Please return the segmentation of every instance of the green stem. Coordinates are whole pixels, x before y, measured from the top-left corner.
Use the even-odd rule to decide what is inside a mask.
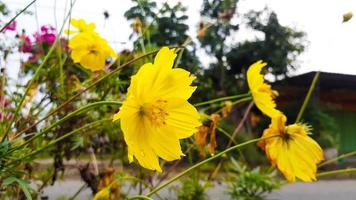
[[[212,104],[218,102],[234,99],[245,97],[251,96],[250,95],[250,93],[245,93],[247,94],[242,94],[238,95],[228,96],[219,98],[206,101],[194,104],[194,106],[198,107],[199,106],[207,105]]]
[[[73,196],[68,199],[69,200],[75,200],[80,193],[87,187],[87,184],[86,183],[84,184],[77,190],[75,194],[71,195]]]
[[[157,53],[160,50],[154,50],[131,60],[119,66],[115,69],[109,73],[103,76],[95,81],[90,85],[83,90],[82,90],[75,95],[71,97],[66,101],[60,105],[50,112],[45,116],[33,124],[17,133],[16,135],[20,135],[31,129],[37,125],[41,122],[45,120],[50,116],[57,112],[62,108],[75,99],[85,92],[87,91],[102,81],[106,79],[122,69],[123,68],[147,56]],[[176,47],[172,47],[170,48],[174,48]]]
[[[0,32],[3,32],[7,26],[11,24],[17,17],[29,8],[32,4],[36,2],[36,0],[34,0],[31,2],[24,8],[18,13],[8,22],[1,28]]]
[[[252,97],[251,96],[247,96],[249,97],[242,98],[233,102],[232,101],[232,106],[234,106],[241,103],[247,102],[252,100]],[[223,111],[223,108],[220,109],[215,113],[219,113]]]
[[[121,103],[120,102],[112,101],[99,101],[101,102],[96,102],[82,107],[68,114],[64,117],[50,125],[49,127],[37,134],[32,137],[20,145],[9,151],[10,152],[11,152],[22,147],[23,147],[39,137],[50,131],[53,128],[72,117],[82,113],[90,109],[103,105],[121,105]]]
[[[337,160],[348,157],[355,155],[356,155],[356,151],[353,151],[345,154],[343,154],[332,159],[326,161],[318,165],[318,167],[321,167],[337,161]]]
[[[338,174],[345,173],[347,173],[356,172],[356,168],[349,168],[347,169],[342,169],[329,171],[320,173],[317,174],[317,177],[319,177]]]
[[[163,188],[180,178],[197,168],[215,159],[220,157],[225,154],[229,152],[239,148],[262,140],[271,138],[277,136],[270,136],[272,137],[263,138],[259,138],[250,140],[240,144],[238,144],[229,148],[228,148],[221,152],[196,164],[181,172],[164,183],[160,185],[145,195],[149,197],[156,193]]]
[[[301,108],[297,116],[296,123],[300,121],[303,114],[308,104],[311,97],[313,91],[315,87],[319,77],[320,73],[320,71],[317,71],[315,74],[309,89],[307,94],[305,98]]]
[[[23,95],[18,105],[17,105],[14,113],[12,119],[8,125],[4,135],[2,138],[2,141],[4,141],[7,137],[11,129],[12,125],[15,121],[17,117],[20,110],[29,90],[30,90],[31,86],[35,80],[36,80],[39,75],[41,71],[41,70],[46,63],[49,58],[54,50],[57,44],[60,39],[60,36],[64,27],[65,23],[63,23],[63,24],[58,35],[57,36],[55,41],[52,45],[48,52],[44,58],[44,59],[37,69],[36,69],[35,73],[27,85],[27,86]],[[73,6],[74,5],[71,5],[69,12],[70,14]],[[69,16],[69,13],[64,20],[65,22]]]
[[[180,48],[175,52],[179,51],[178,57],[177,58],[174,64],[173,68],[177,68],[180,63],[180,62],[182,58],[183,53],[186,46],[192,42],[192,40],[189,36],[182,45],[184,48]]]
[[[17,160],[21,160],[25,158],[33,156],[41,152],[45,149],[46,149],[63,140],[86,129],[90,127],[91,128],[98,127],[96,126],[102,125],[102,123],[106,121],[110,121],[113,119],[101,119],[103,120],[94,121],[96,122],[89,123],[79,128],[67,133],[60,137],[53,140],[45,146],[30,153],[26,155],[19,159]]]
[[[217,130],[219,131],[225,135],[225,136],[229,138],[229,140],[233,142],[235,144],[237,144],[237,140],[236,142],[235,139],[226,131],[220,127],[218,125]]]

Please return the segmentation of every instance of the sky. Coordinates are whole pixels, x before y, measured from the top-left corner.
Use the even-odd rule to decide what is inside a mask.
[[[352,11],[356,14],[356,0],[300,0],[296,1],[274,0],[240,0],[237,7],[240,16],[252,10],[261,10],[267,6],[267,7],[276,12],[281,24],[306,32],[308,44],[306,51],[298,57],[300,68],[293,74],[299,74],[311,71],[319,70],[323,71],[356,75],[356,66],[353,61],[356,56],[355,46],[356,42],[356,17],[346,23],[342,23],[342,14]],[[126,48],[130,48],[132,44],[128,40],[129,36],[132,31],[129,24],[123,16],[125,11],[132,6],[131,0],[77,0],[74,6],[72,14],[72,18],[82,18],[88,21],[96,23],[98,32],[109,41],[113,47],[118,51]],[[17,20],[19,28],[25,28],[28,34],[38,30],[41,25],[46,24],[50,24],[59,28],[62,24],[66,8],[68,11],[68,7],[69,0],[37,0],[35,4],[29,8],[33,15],[21,15]],[[189,17],[187,22],[190,26],[189,35],[195,39],[198,24],[201,19],[199,13],[201,6],[202,0],[180,0],[183,4],[188,7],[187,13]],[[12,11],[18,10],[26,6],[31,0],[3,0]],[[256,34],[247,29],[242,29],[235,38],[242,39],[252,39]],[[203,66],[207,66],[209,60],[201,49],[198,53]],[[14,55],[10,58],[13,64],[20,60],[19,55]],[[158,3],[168,2],[173,4],[179,1],[179,0],[157,0]],[[103,12],[107,10],[110,14],[109,20],[104,20]],[[10,74],[16,74],[18,69],[14,67],[8,70]]]

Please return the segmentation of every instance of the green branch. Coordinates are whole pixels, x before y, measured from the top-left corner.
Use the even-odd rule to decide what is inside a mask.
[[[346,173],[356,172],[356,168],[349,168],[347,169],[343,169],[328,171],[320,173],[317,174],[317,177],[319,177],[331,175]]]
[[[315,74],[309,89],[307,94],[305,98],[301,108],[297,116],[296,123],[300,121],[303,114],[308,104],[311,97],[312,92],[313,92],[319,77],[320,73],[320,71],[317,71]]]
[[[51,55],[54,50],[56,46],[56,45],[60,39],[60,36],[63,30],[65,23],[63,23],[63,24],[58,35],[57,36],[55,41],[52,45],[48,52],[44,58],[42,62],[36,70],[35,73],[27,85],[24,93],[18,105],[17,105],[14,113],[12,119],[8,125],[5,132],[4,136],[2,137],[2,141],[4,141],[7,137],[11,129],[12,125],[15,121],[17,117],[25,99],[34,81],[36,80],[40,73],[42,68],[44,67],[47,61]],[[65,18],[64,21],[66,21],[70,15],[71,11],[72,11],[73,5],[70,6],[69,12]]]
[[[44,130],[35,135],[20,145],[16,147],[15,147],[10,151],[8,152],[12,152],[15,150],[25,146],[34,140],[38,138],[48,132],[55,127],[65,121],[71,118],[88,110],[99,106],[106,105],[121,105],[121,103],[120,102],[112,101],[99,101],[101,102],[96,102],[82,107],[68,114],[64,117],[57,121],[52,124]]]
[[[326,161],[318,165],[318,167],[321,167],[337,161],[337,160],[348,157],[355,155],[356,155],[356,151],[353,151],[345,154],[343,154],[332,159]]]
[[[228,96],[214,99],[202,102],[194,104],[194,106],[198,107],[199,106],[208,105],[219,102],[229,100],[236,99],[244,97],[246,97],[250,96],[250,93],[245,93],[247,94],[242,94],[238,95]]]
[[[32,4],[36,2],[36,0],[34,0],[31,2],[24,8],[18,13],[9,21],[1,28],[0,32],[3,32],[7,26],[11,24],[17,17],[28,9]]]
[[[168,185],[175,181],[184,176],[195,169],[215,159],[220,157],[229,152],[244,146],[257,142],[262,140],[271,138],[277,136],[270,136],[272,137],[263,138],[259,138],[250,140],[245,142],[231,147],[226,149],[223,151],[217,154],[198,163],[181,172],[164,183],[160,185],[145,195],[147,197],[149,197],[156,193]],[[137,196],[141,198],[143,197],[141,196]],[[132,196],[131,198],[128,199],[132,199]]]

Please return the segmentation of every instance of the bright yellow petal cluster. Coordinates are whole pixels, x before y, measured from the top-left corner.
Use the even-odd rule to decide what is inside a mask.
[[[268,65],[260,60],[250,66],[247,72],[247,79],[250,90],[253,97],[254,102],[259,109],[263,113],[271,118],[275,117],[276,116],[281,112],[276,109],[276,105],[273,99],[277,96],[277,92],[276,92],[272,90],[270,85],[266,84],[264,81],[264,77],[261,73],[262,68]]]
[[[71,24],[79,29],[78,30],[77,34],[69,40],[69,44],[68,45],[71,50],[71,57],[75,63],[80,63],[83,67],[88,69],[92,71],[96,71],[101,70],[105,67],[107,59],[116,57],[114,50],[110,46],[106,40],[100,37],[98,33],[94,32],[95,24],[92,23],[88,24],[83,20],[78,20],[72,19]]]
[[[287,118],[281,113],[273,118],[269,128],[264,131],[262,138],[268,138],[259,142],[259,146],[264,149],[272,164],[278,168],[284,175],[288,181],[293,182],[298,178],[303,181],[312,181],[316,180],[317,164],[323,160],[323,153],[321,147],[312,138],[308,136],[309,128],[302,124],[294,124],[285,126]]]
[[[78,30],[66,30],[65,32],[69,34],[85,32],[93,32],[95,30],[96,26],[94,23],[87,23],[82,19],[76,19],[72,18],[70,21],[70,23],[73,27],[77,29]]]
[[[140,165],[148,169],[162,171],[159,162],[159,157],[170,162],[179,158],[184,155],[181,150],[179,139],[187,138],[193,135],[201,124],[199,120],[200,116],[195,108],[187,101],[195,90],[197,88],[190,85],[196,77],[190,76],[189,72],[183,69],[177,68],[172,68],[176,57],[175,51],[164,46],[157,54],[153,63],[148,63],[142,66],[136,75],[132,76],[130,86],[128,90],[127,97],[118,113],[114,115],[114,120],[120,119],[121,128],[124,134],[124,138],[128,146],[128,155],[131,162],[135,156]]]

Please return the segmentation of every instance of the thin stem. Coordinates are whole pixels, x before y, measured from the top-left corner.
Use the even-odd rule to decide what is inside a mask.
[[[243,125],[247,119],[248,115],[254,104],[252,101],[247,108],[241,120],[238,124],[233,133],[231,137],[234,138],[235,138],[237,134],[241,129]],[[210,179],[214,178],[219,171],[222,165],[223,161],[224,160],[220,160],[219,164],[217,166],[213,172],[213,173],[210,174],[209,179]],[[232,144],[233,140],[230,140],[228,144],[227,144],[225,148],[229,148]],[[240,150],[240,155],[241,155],[243,159],[244,157],[241,151]]]
[[[99,101],[101,102],[96,102],[82,107],[68,114],[64,117],[50,125],[49,127],[37,134],[32,137],[20,145],[16,147],[9,151],[11,152],[22,147],[23,147],[39,137],[48,132],[53,128],[72,117],[84,112],[92,108],[94,108],[103,105],[121,105],[121,103],[120,102],[110,101]]]
[[[34,0],[31,2],[24,8],[18,13],[8,22],[1,28],[0,32],[3,32],[7,26],[11,24],[17,17],[29,8],[32,4],[36,2],[36,0]]]
[[[37,78],[39,75],[41,71],[41,70],[46,63],[50,56],[54,50],[57,44],[60,39],[59,39],[65,24],[64,22],[61,28],[60,31],[60,32],[57,36],[55,41],[52,45],[41,64],[40,64],[32,78],[29,82],[22,97],[18,105],[17,105],[14,113],[12,119],[8,125],[4,135],[2,139],[3,142],[7,137],[11,129],[12,125],[15,121],[25,99],[33,83]],[[69,11],[70,14],[71,13],[73,6],[72,4]],[[65,22],[69,16],[69,13],[63,21]]]
[[[353,151],[345,154],[343,154],[332,159],[326,161],[318,165],[318,167],[321,167],[332,163],[335,162],[340,159],[348,157],[355,155],[356,155],[356,151]]]
[[[242,103],[247,102],[252,100],[252,97],[251,96],[247,96],[249,97],[242,98],[233,102],[232,101],[232,106]],[[214,113],[219,113],[223,111],[223,108],[220,109]]]
[[[224,134],[225,136],[229,138],[229,140],[233,142],[234,144],[238,144],[236,140],[225,130],[218,126],[217,125],[217,130]]]
[[[55,144],[63,140],[88,128],[92,128],[96,127],[100,125],[102,125],[102,123],[106,121],[110,121],[112,119],[101,119],[103,120],[94,121],[96,122],[89,123],[79,128],[65,134],[60,137],[53,140],[45,146],[30,153],[26,155],[19,159],[17,160],[21,160],[25,158],[33,156],[54,145]]]
[[[219,98],[206,101],[194,104],[194,106],[198,107],[199,106],[208,105],[219,102],[229,100],[245,97],[250,96],[250,93],[245,93],[247,94],[242,94],[238,95],[228,96]]]
[[[73,196],[68,199],[69,200],[75,200],[78,195],[87,187],[87,184],[86,183],[82,185]]]
[[[303,114],[308,104],[311,97],[311,95],[315,87],[319,77],[320,73],[320,71],[317,71],[315,74],[309,89],[307,94],[305,98],[301,108],[297,116],[296,123],[300,121]]]
[[[215,159],[220,157],[225,154],[229,152],[239,148],[262,140],[271,138],[277,136],[270,136],[272,137],[263,138],[259,138],[250,140],[245,142],[231,147],[217,154],[198,163],[181,172],[164,183],[160,185],[145,195],[149,197],[156,193],[163,188],[180,178],[187,174],[193,170]]]
[[[317,177],[327,176],[329,175],[333,175],[337,174],[346,173],[356,172],[356,168],[346,168],[348,169],[343,169],[328,171],[320,173],[317,174]]]
[[[147,56],[157,53],[160,50],[155,50],[150,52],[133,59],[119,66],[115,69],[109,73],[100,78],[93,82],[93,83],[83,90],[79,92],[75,95],[71,97],[66,101],[53,110],[44,117],[39,120],[33,124],[19,132],[15,135],[20,135],[31,129],[37,125],[41,122],[45,120],[52,115],[57,112],[62,108],[85,92],[87,91],[102,81],[106,79],[122,69],[123,68]]]

